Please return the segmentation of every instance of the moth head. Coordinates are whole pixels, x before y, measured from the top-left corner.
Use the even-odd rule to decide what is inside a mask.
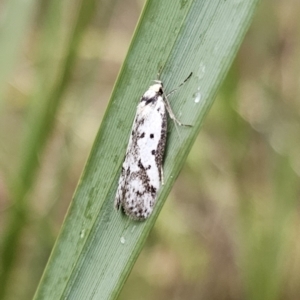
[[[156,82],[154,85],[150,86],[148,90],[146,91],[141,99],[141,101],[146,101],[146,105],[148,105],[148,104],[156,101],[157,100],[157,96],[162,96],[163,94],[163,86],[161,82],[162,81],[154,81]]]
[[[154,80],[155,84],[149,87],[149,90],[155,92],[157,94],[162,95],[163,93],[163,85],[161,81],[155,80],[155,82]]]

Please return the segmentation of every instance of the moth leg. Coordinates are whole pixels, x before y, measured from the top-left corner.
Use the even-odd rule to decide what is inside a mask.
[[[160,168],[161,176],[161,182],[163,186],[164,184],[164,179],[163,168],[161,164]]]
[[[122,205],[121,204],[120,198],[118,197],[116,197],[114,202],[114,206],[116,210],[119,210]]]
[[[123,206],[124,192],[125,192],[124,189],[124,184],[120,187],[118,187],[117,193],[115,198],[114,205],[115,209],[118,210]]]
[[[192,127],[192,125],[186,124],[181,123],[176,117],[172,110],[168,100],[165,94],[164,99],[165,105],[171,119],[180,126],[183,126]]]
[[[186,124],[181,123],[176,117],[171,108],[170,104],[168,100],[168,96],[172,95],[173,93],[177,91],[177,89],[187,82],[191,77],[193,73],[191,72],[189,75],[178,87],[167,94],[164,93],[164,90],[163,92],[164,98],[163,96],[165,105],[170,117],[175,123],[176,126],[176,122],[179,126],[183,126],[192,127],[192,125]]]

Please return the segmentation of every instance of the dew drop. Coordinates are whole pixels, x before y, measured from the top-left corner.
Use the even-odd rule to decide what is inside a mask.
[[[85,229],[82,229],[80,232],[80,238],[84,238],[85,234]]]
[[[199,78],[197,79],[201,79],[203,78],[206,71],[206,67],[202,61],[199,65],[199,66],[196,76]]]
[[[194,99],[195,104],[196,103],[199,103],[201,99],[202,96],[200,92],[199,91],[197,92],[193,95]]]
[[[122,236],[120,239],[121,244],[125,244],[126,241],[124,237]]]

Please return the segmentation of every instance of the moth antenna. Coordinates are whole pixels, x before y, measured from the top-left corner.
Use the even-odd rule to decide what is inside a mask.
[[[162,65],[159,69],[158,73],[157,74],[157,80],[160,81],[161,81],[160,78],[161,72],[162,74],[163,67]]]
[[[157,74],[157,81],[160,81],[160,73],[161,75],[160,70]]]
[[[187,78],[176,88],[169,92],[166,96],[170,96],[171,95],[175,92],[188,81],[191,77],[193,73],[192,71]]]

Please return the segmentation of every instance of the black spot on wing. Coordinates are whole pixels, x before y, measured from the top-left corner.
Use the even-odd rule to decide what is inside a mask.
[[[136,117],[135,122],[137,125],[137,127],[144,124],[144,118],[140,118]]]
[[[154,134],[152,132],[150,135],[151,140],[152,139],[154,138]]]
[[[158,92],[152,97],[151,98],[147,97],[143,97],[141,98],[141,102],[143,102],[144,101],[146,106],[147,105],[154,103],[159,99],[157,98],[163,94],[162,90],[158,90],[160,91]]]
[[[149,185],[148,188],[148,192],[150,192],[153,197],[155,197],[157,190],[153,185]]]
[[[141,159],[139,159],[138,163],[138,167],[142,170],[146,170],[145,169],[141,161]]]

